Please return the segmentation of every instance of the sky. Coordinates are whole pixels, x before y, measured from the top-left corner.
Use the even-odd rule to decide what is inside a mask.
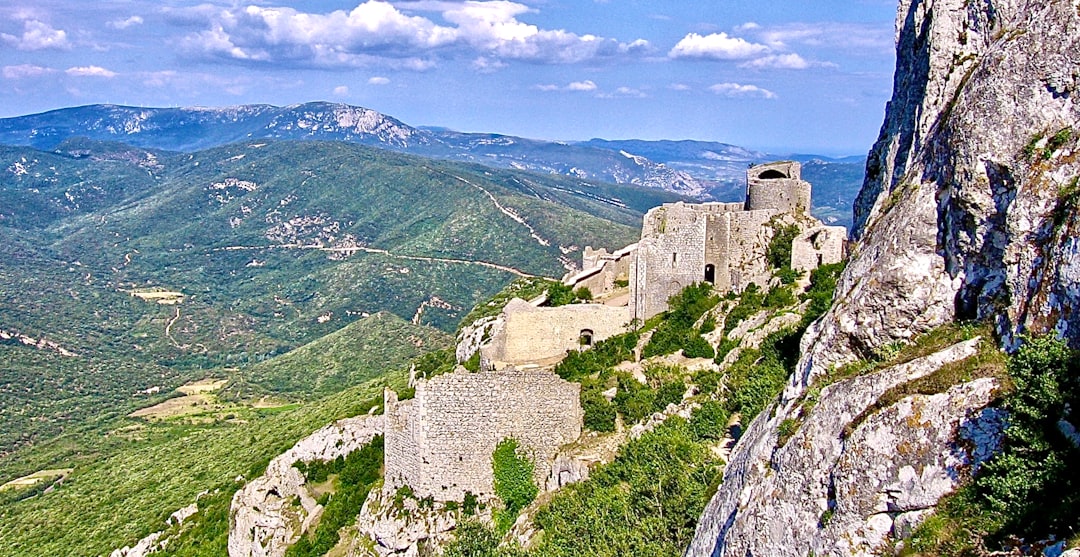
[[[895,0],[304,0],[291,2],[192,0],[3,0],[0,4],[0,118],[99,103],[154,107],[215,106],[261,103],[279,106],[321,100],[368,107],[415,126],[436,126],[471,132],[493,132],[548,140],[625,139],[690,139],[730,143],[773,153],[865,154],[877,136],[893,84]]]

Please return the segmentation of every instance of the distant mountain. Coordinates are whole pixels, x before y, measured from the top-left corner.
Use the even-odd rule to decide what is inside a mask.
[[[631,184],[668,191],[700,200],[736,201],[742,199],[745,191],[745,170],[748,165],[779,159],[793,159],[827,166],[811,181],[824,197],[815,196],[813,214],[826,221],[850,226],[850,209],[862,181],[850,177],[864,171],[865,157],[832,158],[815,155],[774,155],[720,142],[693,141],[593,140],[575,143],[544,141],[490,133],[464,133],[437,127],[414,127],[368,108],[325,102],[314,102],[283,107],[252,105],[223,108],[140,108],[109,105],[92,105],[0,120],[0,144],[38,147],[48,151],[76,137],[119,142],[147,149],[188,152],[256,139],[344,141],[430,157],[621,184]]]
[[[646,186],[698,197],[704,193],[706,187],[690,175],[639,157],[628,157],[603,149],[493,134],[463,133],[437,128],[417,128],[370,109],[334,103],[313,102],[283,107],[252,105],[222,108],[143,108],[109,105],[90,105],[0,120],[0,144],[26,146],[49,150],[74,137],[120,142],[138,147],[187,152],[253,139],[277,139],[343,141],[373,146],[425,156],[481,163],[491,166],[565,175],[585,179]]]

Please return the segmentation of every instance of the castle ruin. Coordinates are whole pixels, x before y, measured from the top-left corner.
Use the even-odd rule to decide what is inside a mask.
[[[668,203],[646,212],[640,242],[611,253],[586,247],[583,254],[583,270],[563,279],[572,288],[587,287],[595,299],[592,303],[545,307],[543,298],[531,301],[515,299],[506,305],[499,317],[482,322],[483,330],[462,335],[480,341],[457,353],[460,362],[480,351],[481,372],[472,373],[462,370],[417,382],[415,399],[401,401],[388,389],[385,401],[386,487],[392,490],[407,484],[419,497],[432,497],[438,501],[461,501],[467,491],[482,497],[494,496],[491,459],[496,444],[512,436],[534,457],[537,484],[543,486],[558,448],[577,439],[583,426],[578,384],[562,380],[549,369],[571,350],[579,350],[625,331],[668,309],[668,299],[686,286],[701,281],[712,283],[717,293],[740,292],[752,283],[766,289],[775,278],[766,252],[778,226],[795,226],[800,232],[793,242],[790,267],[803,272],[842,260],[846,237],[845,228],[827,226],[810,216],[811,185],[801,179],[799,162],[785,161],[748,168],[746,199],[740,203]]]

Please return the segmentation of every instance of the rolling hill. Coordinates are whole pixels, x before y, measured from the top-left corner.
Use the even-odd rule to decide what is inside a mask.
[[[0,194],[13,201],[0,207],[0,395],[4,403],[0,415],[0,454],[78,427],[94,427],[95,419],[129,411],[190,379],[264,361],[382,311],[397,318],[378,321],[399,333],[407,323],[417,338],[435,338],[431,327],[449,332],[478,300],[488,297],[518,275],[561,276],[586,245],[618,247],[634,241],[644,209],[676,198],[662,191],[428,159],[342,142],[252,140],[190,153],[171,153],[83,139],[59,143],[52,152],[15,146],[0,150]],[[268,381],[263,390],[290,396],[317,383]],[[360,380],[348,374],[331,382],[336,390]]]

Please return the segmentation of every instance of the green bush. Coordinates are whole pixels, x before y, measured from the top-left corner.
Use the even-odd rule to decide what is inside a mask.
[[[635,423],[650,415],[653,411],[655,399],[655,391],[648,386],[642,384],[629,374],[621,373],[618,377],[618,391],[614,401],[627,424]]]
[[[351,453],[341,460],[340,467],[332,465],[339,475],[335,483],[337,489],[329,498],[315,531],[303,536],[285,552],[286,557],[315,557],[324,555],[338,543],[340,529],[354,521],[373,484],[381,478],[381,470],[383,462],[383,436],[377,436],[367,445]]]
[[[727,335],[743,320],[758,312],[762,309],[764,301],[764,295],[759,287],[754,283],[750,283],[746,287],[740,294],[738,304],[729,311],[725,319],[724,328],[724,334]]]
[[[642,352],[643,357],[648,357],[672,353],[687,348],[689,344],[694,342],[695,337],[700,338],[700,333],[693,328],[698,319],[719,302],[719,297],[712,293],[712,286],[703,282],[690,285],[669,299],[669,309]],[[700,345],[690,349],[699,353],[705,352]]]
[[[583,421],[586,428],[593,431],[602,432],[610,432],[615,430],[617,411],[616,407],[603,396],[604,384],[591,380],[583,383],[580,398],[584,416]]]
[[[480,371],[480,361],[481,357],[480,350],[477,350],[462,364],[465,369],[471,372],[475,373]]]
[[[585,286],[581,286],[573,291],[574,299],[585,302],[593,300],[593,296],[591,290]]]
[[[621,362],[633,359],[634,351],[639,338],[637,332],[630,332],[617,335],[596,343],[593,347],[583,351],[570,351],[564,359],[555,368],[554,372],[564,379],[570,381],[578,381],[582,378],[602,373]]]
[[[534,465],[514,438],[506,438],[498,443],[492,455],[492,461],[495,493],[503,501],[504,509],[495,517],[501,533],[507,531],[520,511],[535,499],[539,490],[533,480]]]
[[[706,358],[711,359],[715,357],[715,351],[711,345],[699,334],[692,332],[683,345],[683,355],[689,358]]]
[[[711,399],[706,401],[691,415],[690,429],[696,439],[710,442],[722,439],[727,433],[727,426],[730,416],[721,403]]]
[[[772,289],[767,293],[763,301],[764,308],[781,308],[796,305],[796,299],[792,291],[792,286],[781,286]]]
[[[686,385],[681,382],[669,382],[662,385],[657,389],[654,398],[653,409],[656,413],[662,411],[670,404],[679,404],[682,400],[683,395],[686,391]]]
[[[793,241],[799,235],[799,229],[796,225],[774,226],[774,234],[767,248],[766,256],[771,266],[777,269],[786,268],[790,268],[792,248]]]
[[[1025,338],[1022,347],[1008,360],[1007,369],[1014,389],[1003,397],[1001,405],[1009,414],[1000,452],[980,468],[973,482],[939,503],[937,512],[914,532],[907,545],[924,554],[957,555],[980,554],[998,547],[1007,551],[1020,540],[1063,539],[1074,538],[1080,530],[1080,486],[1074,466],[1080,461],[1080,451],[1062,432],[1058,424],[1064,418],[1076,424],[1075,409],[1080,407],[1080,355],[1052,336]]]
[[[803,326],[807,326],[827,311],[832,303],[837,282],[845,267],[846,261],[833,264],[823,265],[813,270],[810,275],[810,288],[800,297],[804,300],[811,300],[803,319]]]
[[[615,460],[594,470],[587,481],[572,485],[556,493],[551,503],[537,512],[536,523],[544,530],[539,544],[530,554],[539,557],[567,557],[679,556],[692,538],[698,518],[712,494],[719,477],[718,463],[706,445],[696,440],[685,420],[673,417],[659,427],[624,446]]]
[[[566,285],[561,282],[552,282],[547,289],[547,294],[548,298],[547,305],[553,307],[567,305],[574,302],[576,298],[573,290],[570,286]]]
[[[523,552],[514,548],[500,548],[501,537],[490,528],[474,520],[460,522],[456,528],[454,540],[445,548],[444,557],[509,557],[524,556]]]

